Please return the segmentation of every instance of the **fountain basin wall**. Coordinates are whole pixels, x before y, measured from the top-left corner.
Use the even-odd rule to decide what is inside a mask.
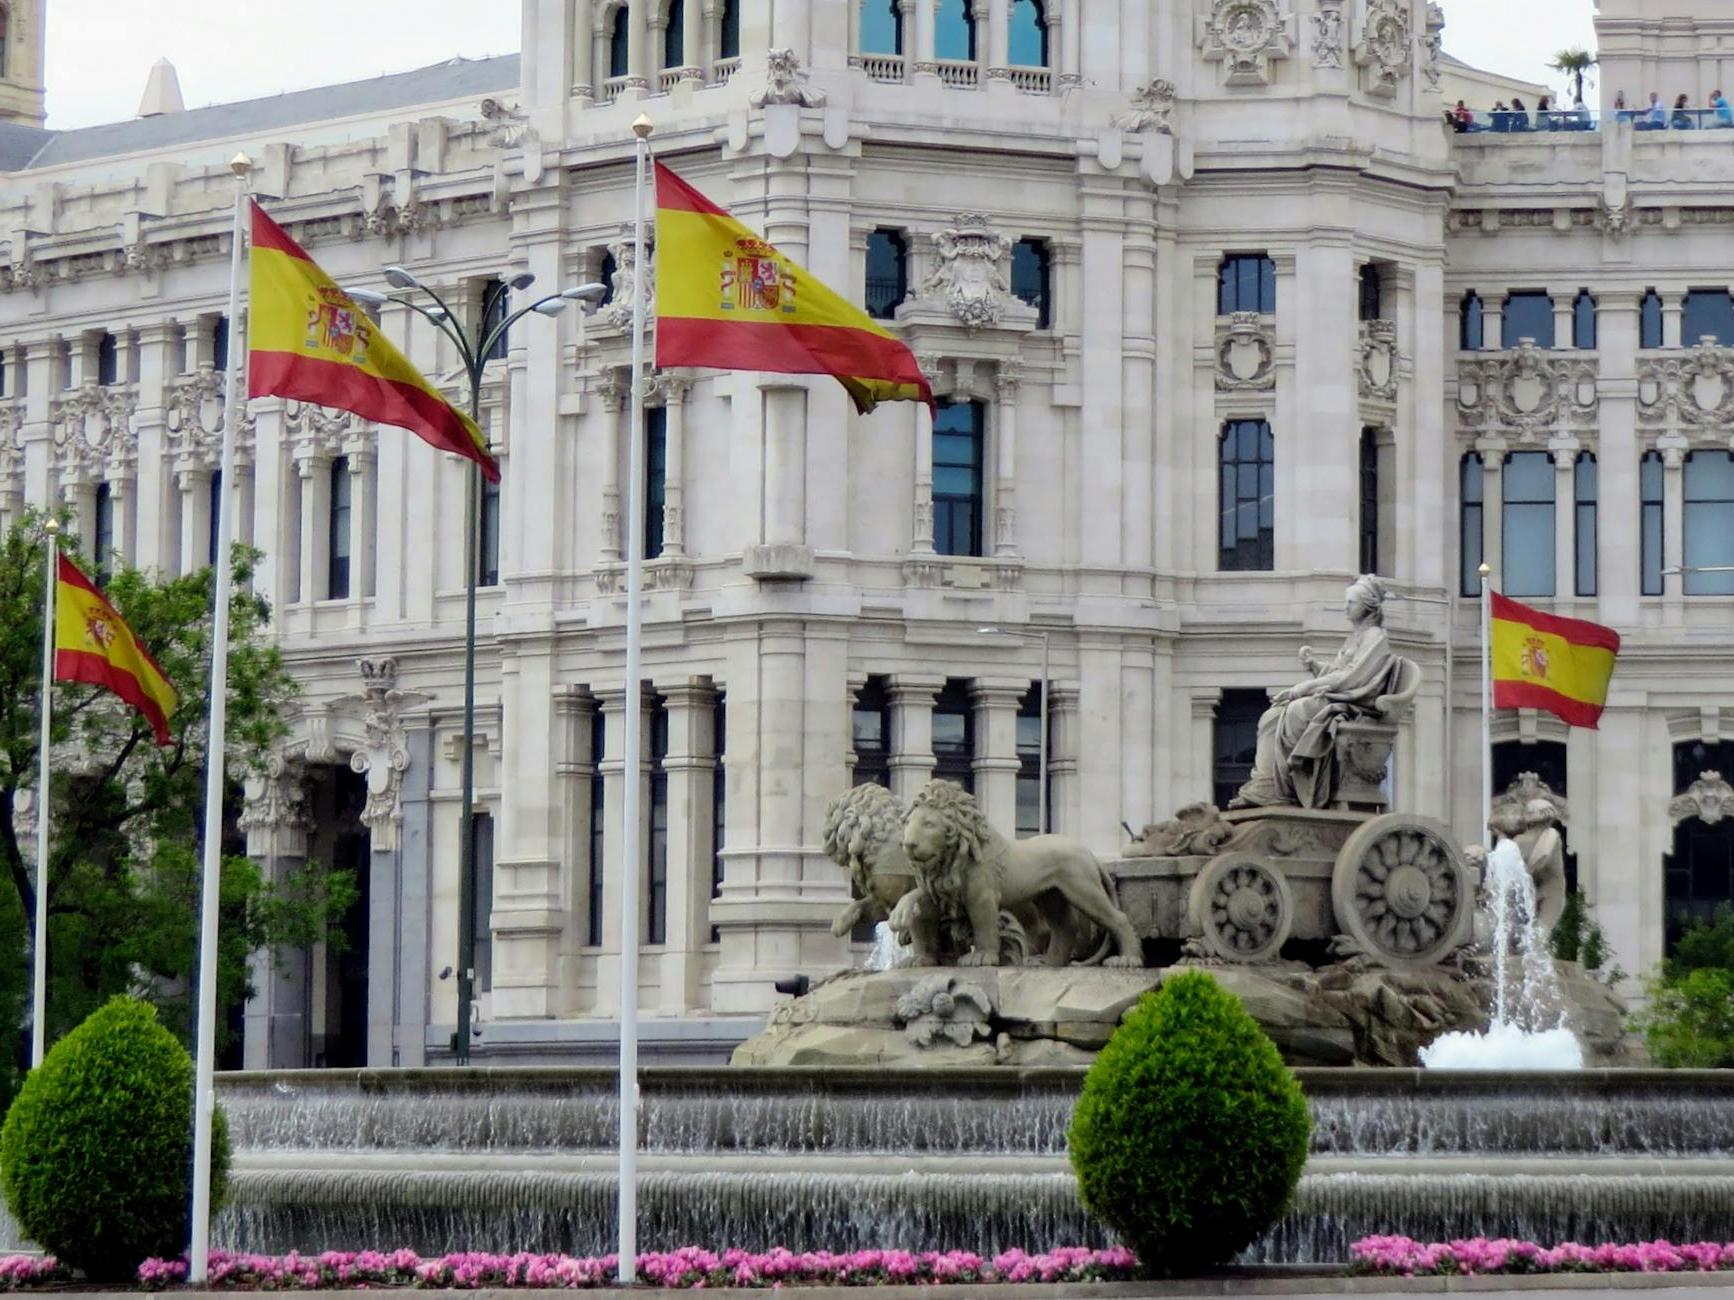
[[[884,1246],[991,1250],[1107,1240],[1079,1206],[1065,1155],[1065,1131],[1081,1070],[872,1071],[659,1069],[644,1072],[640,1242],[648,1249],[694,1243],[824,1250]],[[1544,1241],[1727,1237],[1734,1198],[1734,1073],[1611,1071],[1529,1076],[1326,1069],[1299,1071],[1315,1118],[1313,1154],[1293,1211],[1249,1257],[1302,1262],[1342,1259],[1354,1238],[1387,1231],[1427,1238],[1521,1235]],[[615,1077],[609,1071],[543,1069],[241,1073],[218,1078],[236,1149],[233,1195],[215,1227],[219,1245],[271,1251],[406,1245],[425,1252],[463,1249],[607,1252],[614,1242]]]

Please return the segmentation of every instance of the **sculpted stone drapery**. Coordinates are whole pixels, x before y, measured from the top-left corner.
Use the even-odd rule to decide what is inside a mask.
[[[1312,678],[1278,693],[1261,719],[1253,774],[1232,802],[1231,807],[1286,805],[1319,808],[1330,805],[1338,782],[1335,737],[1340,722],[1379,712],[1376,701],[1391,692],[1401,661],[1392,651],[1382,624],[1383,583],[1366,574],[1347,591],[1345,611],[1354,629],[1329,665],[1318,661],[1309,647],[1303,647],[1299,656]]]

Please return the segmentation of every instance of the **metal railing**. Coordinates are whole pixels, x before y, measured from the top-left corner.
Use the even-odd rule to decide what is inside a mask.
[[[1630,123],[1634,131],[1695,130],[1734,129],[1734,107],[1676,109],[1663,106],[1653,109],[1627,109],[1600,111],[1564,109],[1513,111],[1471,111],[1465,120],[1458,118],[1452,110],[1446,110],[1445,120],[1459,134],[1511,134],[1524,135],[1561,132],[1597,132],[1606,123]]]

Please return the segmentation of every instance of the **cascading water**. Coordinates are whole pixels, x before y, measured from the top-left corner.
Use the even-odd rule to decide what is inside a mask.
[[[1485,886],[1491,930],[1494,999],[1488,1031],[1447,1033],[1420,1051],[1421,1064],[1429,1069],[1545,1070],[1582,1069],[1583,1047],[1564,1022],[1563,1000],[1545,937],[1537,925],[1534,884],[1519,848],[1511,839],[1502,839],[1487,856]]]
[[[873,946],[864,964],[864,968],[871,971],[886,971],[907,965],[912,955],[912,949],[900,943],[887,922],[878,922],[875,927]]]

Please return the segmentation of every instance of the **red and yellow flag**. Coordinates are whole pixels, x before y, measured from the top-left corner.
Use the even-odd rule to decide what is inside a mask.
[[[1595,728],[1605,703],[1609,682],[1621,642],[1617,631],[1591,622],[1551,615],[1491,592],[1491,649],[1494,708],[1538,708],[1552,713],[1573,727]]]
[[[55,602],[55,679],[102,686],[139,711],[151,725],[158,746],[171,744],[168,720],[178,706],[178,696],[163,671],[139,643],[133,631],[93,583],[64,555],[59,557]]]
[[[860,309],[842,298],[660,163],[655,165],[657,249],[655,362],[658,367],[688,366],[798,374],[829,374],[838,379],[863,414],[882,401],[919,400],[933,406],[932,392],[909,348]]]
[[[454,408],[376,327],[362,310],[256,202],[252,207],[249,322],[249,397],[280,396],[348,411],[377,422],[408,429],[435,447],[476,461],[489,481],[499,481],[499,469],[473,419]]]

